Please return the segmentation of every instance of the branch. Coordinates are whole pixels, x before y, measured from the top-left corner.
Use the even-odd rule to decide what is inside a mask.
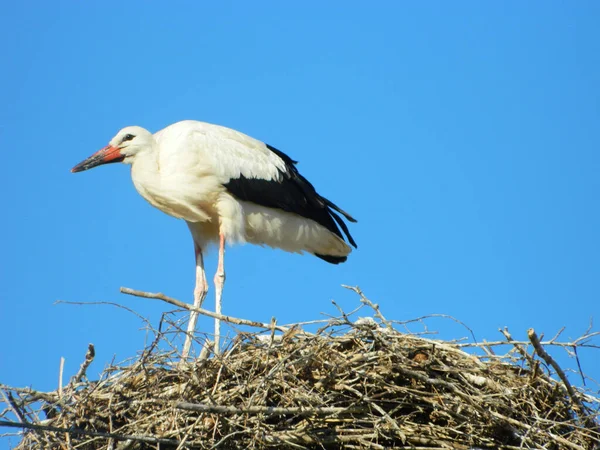
[[[499,341],[486,341],[482,343],[467,342],[463,343],[455,343],[456,347],[467,348],[476,347],[478,348],[484,345],[488,347],[493,347],[509,345],[521,345],[526,346],[530,344],[530,341],[525,341],[515,340],[511,338],[511,340]],[[579,339],[572,342],[557,342],[552,340],[540,341],[540,344],[544,346],[549,346],[571,348],[575,346],[585,348],[600,348],[600,345],[588,344],[582,344],[578,343]],[[586,338],[593,335],[583,337]]]
[[[64,370],[65,358],[61,356],[60,360],[59,371],[59,375],[58,394],[61,399],[63,395],[63,376]]]
[[[95,349],[92,343],[88,344],[88,349],[85,356],[85,359],[80,366],[79,370],[75,376],[71,378],[69,385],[73,386],[72,385],[76,383],[79,383],[86,374],[87,369],[94,359],[95,355]]]
[[[0,389],[8,391],[12,391],[21,394],[28,395],[27,402],[33,402],[39,400],[43,400],[52,403],[58,401],[58,397],[56,391],[50,392],[43,392],[34,390],[30,388],[21,388],[13,387],[0,383]]]
[[[574,390],[562,368],[556,362],[545,350],[541,344],[539,339],[533,328],[530,328],[527,333],[530,340],[538,355],[549,365],[554,368],[555,371],[564,384],[571,400],[578,408],[581,412],[586,426],[593,430],[597,430],[598,426],[593,419],[590,418],[587,409],[579,398],[578,393]]]
[[[16,428],[23,428],[41,431],[48,431],[62,433],[66,433],[70,435],[79,435],[110,438],[118,440],[130,440],[155,444],[160,444],[172,446],[177,446],[179,441],[171,439],[165,439],[148,436],[125,435],[125,434],[101,432],[71,428],[57,427],[49,425],[45,425],[26,423],[20,423],[0,420],[0,426]]]
[[[90,305],[104,305],[113,306],[124,310],[134,315],[149,326],[151,325],[148,319],[144,317],[135,311],[123,305],[118,304],[118,303],[102,301],[98,302],[76,302],[70,301],[58,300],[53,303],[56,305],[58,304],[75,305],[85,306]]]
[[[211,405],[196,403],[180,402],[174,405],[177,409],[207,413],[212,413],[232,415],[239,414],[254,414],[277,415],[321,416],[348,414],[354,414],[364,412],[369,409],[365,407],[279,407],[257,406],[240,407],[217,405]]]
[[[516,420],[510,417],[501,414],[496,412],[492,409],[488,413],[495,417],[505,421],[516,427],[520,427],[532,432],[537,433],[542,432],[553,439],[566,447],[571,448],[575,450],[585,450],[585,448],[579,445],[570,442],[566,439],[558,435],[545,430],[542,430],[536,427],[527,424],[522,421]]]
[[[274,329],[278,331],[285,332],[290,330],[290,328],[282,326],[274,326],[271,324],[248,320],[215,313],[205,309],[195,307],[191,305],[165,295],[161,293],[153,293],[140,291],[125,287],[121,287],[119,292],[126,294],[139,297],[161,300],[165,302],[186,310],[196,312],[200,314],[226,322],[238,325],[242,325],[270,330]],[[312,334],[304,331],[301,333],[308,335]]]
[[[375,313],[375,317],[379,318],[388,328],[393,328],[391,324],[381,313],[378,304],[374,303],[367,298],[359,287],[356,286],[340,285],[345,288],[353,291],[359,295],[361,299],[361,303],[365,304],[372,308]]]
[[[508,343],[512,344],[517,351],[528,363],[532,371],[532,376],[535,376],[537,371],[537,365],[535,359],[523,348],[515,341],[513,339],[506,326],[504,329],[498,329],[506,338]],[[526,343],[522,345],[529,345]]]
[[[9,407],[21,423],[26,422],[26,418],[25,417],[21,412],[15,402],[10,392],[6,393],[5,394],[4,390],[0,390],[0,393]]]

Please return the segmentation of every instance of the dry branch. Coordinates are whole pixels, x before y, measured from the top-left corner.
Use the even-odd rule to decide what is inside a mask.
[[[587,409],[580,399],[580,395],[575,390],[569,381],[565,373],[555,360],[549,355],[541,344],[539,339],[533,328],[528,330],[528,336],[538,355],[549,365],[554,369],[561,380],[564,384],[571,400],[576,406],[578,409],[586,426],[600,432],[600,428],[591,417]]]
[[[162,439],[150,436],[136,435],[128,435],[117,433],[101,432],[74,428],[72,427],[58,427],[49,425],[45,425],[26,423],[17,423],[8,421],[0,420],[0,426],[16,428],[23,428],[45,432],[49,431],[52,432],[65,433],[75,437],[80,436],[92,436],[116,439],[121,441],[128,440],[146,443],[169,445],[177,445],[179,441],[170,439]]]
[[[269,330],[273,328],[278,331],[285,332],[290,330],[290,327],[278,326],[273,326],[270,324],[253,321],[215,313],[206,309],[196,308],[189,304],[165,295],[161,293],[151,293],[132,289],[125,287],[121,287],[120,292],[129,295],[152,299],[157,299],[186,310],[196,312],[199,314],[226,322],[235,325],[242,325],[257,328],[261,328]]]
[[[347,414],[354,414],[366,411],[364,407],[292,407],[258,406],[240,407],[236,407],[220,405],[213,405],[179,402],[174,405],[175,408],[188,411],[192,411],[208,413],[216,413],[225,415],[248,414],[254,415],[258,414],[271,415],[286,415],[309,416],[323,416]]]
[[[95,355],[95,349],[92,343],[88,344],[88,349],[86,353],[85,358],[81,365],[79,370],[75,376],[71,379],[70,384],[72,385],[80,382],[86,374],[87,369],[94,359]]]

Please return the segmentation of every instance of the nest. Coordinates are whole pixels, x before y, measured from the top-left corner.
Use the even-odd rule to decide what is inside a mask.
[[[48,393],[3,386],[6,407],[0,419],[13,415],[18,427],[26,428],[18,448],[135,449],[225,448],[332,449],[342,448],[483,449],[595,449],[600,441],[600,430],[597,418],[600,401],[572,385],[546,350],[549,346],[586,346],[584,339],[575,343],[541,342],[531,329],[529,342],[515,342],[505,330],[502,342],[481,344],[435,340],[424,334],[401,332],[397,323],[385,320],[377,307],[362,296],[363,304],[373,306],[372,317],[359,319],[344,313],[323,323],[321,328],[311,333],[306,325],[280,327],[268,323],[260,334],[239,330],[220,355],[212,355],[206,340],[200,357],[183,359],[173,346],[174,322],[162,321],[154,341],[132,361],[107,367],[98,381],[85,381],[85,370],[93,358],[92,346],[78,374],[61,390]],[[503,356],[496,353],[500,348],[510,348]]]

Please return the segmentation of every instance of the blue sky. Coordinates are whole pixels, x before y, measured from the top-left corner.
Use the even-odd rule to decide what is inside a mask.
[[[43,389],[55,388],[60,356],[66,356],[66,374],[76,372],[89,341],[96,345],[97,357],[89,372],[93,377],[112,359],[123,360],[143,348],[145,336],[138,319],[124,311],[106,306],[52,305],[56,300],[120,302],[157,322],[166,304],[119,295],[119,286],[162,292],[182,300],[191,300],[194,280],[193,247],[186,225],[155,210],[134,191],[127,166],[110,165],[74,176],[68,169],[104,145],[122,126],[139,125],[154,131],[182,119],[196,119],[232,127],[267,142],[300,161],[299,168],[319,191],[359,219],[351,228],[359,247],[344,265],[331,266],[318,259],[250,246],[232,247],[226,254],[225,314],[280,323],[317,319],[321,312],[334,313],[331,298],[348,310],[359,304],[356,296],[339,285],[359,285],[389,318],[404,320],[432,313],[451,314],[471,326],[478,339],[496,340],[503,325],[522,339],[530,326],[550,337],[565,325],[564,337],[578,338],[592,319],[600,320],[599,153],[600,5],[596,2],[378,2],[367,7],[365,2],[94,2],[5,2],[0,8],[0,39],[4,61],[0,77],[0,145],[3,154],[0,293],[5,343],[0,350],[0,382]],[[429,325],[447,339],[467,334],[448,321],[434,320]],[[583,353],[583,369],[599,380],[598,354]],[[217,264],[214,250],[206,260],[210,280]],[[213,322],[205,320],[199,327],[210,332]],[[212,289],[206,307],[212,307]]]

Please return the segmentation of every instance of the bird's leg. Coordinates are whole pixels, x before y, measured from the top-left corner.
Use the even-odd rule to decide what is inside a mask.
[[[204,264],[202,251],[197,244],[194,244],[195,249],[196,265],[196,280],[194,292],[194,306],[197,308],[201,308],[208,291],[208,285],[204,268]]]
[[[208,289],[208,285],[205,273],[202,249],[194,242],[196,265],[196,280],[194,292],[194,308],[201,308],[203,302],[206,296]],[[186,337],[182,352],[182,360],[184,360],[188,357],[198,317],[198,313],[194,311],[191,311],[186,333]]]
[[[220,232],[219,239],[219,251],[217,271],[214,278],[216,297],[215,311],[217,314],[221,314],[222,306],[222,293],[225,280],[224,260],[225,246],[225,236]],[[219,319],[215,319],[215,354],[220,354],[220,327],[221,323]]]

